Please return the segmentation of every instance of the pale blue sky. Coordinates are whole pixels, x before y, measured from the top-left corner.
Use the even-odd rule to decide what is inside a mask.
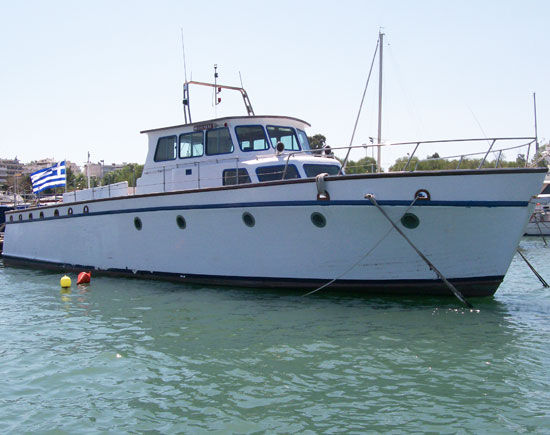
[[[184,29],[188,70],[194,80],[212,81],[213,63],[219,64],[220,82],[238,86],[240,70],[256,114],[288,115],[301,118],[313,124],[308,134],[323,133],[333,147],[348,145],[380,26],[386,34],[384,90],[384,137],[387,141],[495,136],[525,136],[534,134],[532,93],[537,92],[539,136],[550,138],[549,22],[550,2],[544,1],[324,1],[129,1],[0,1],[0,157],[27,160],[51,157],[83,163],[89,150],[93,161],[118,162],[143,162],[147,148],[146,136],[138,134],[140,130],[183,123],[181,100],[183,69],[180,28]],[[355,144],[367,142],[369,136],[376,136],[376,81],[371,82]],[[214,117],[209,94],[192,89],[193,121]],[[238,97],[224,93],[217,114],[221,116],[246,113]],[[385,167],[395,156],[385,156]]]

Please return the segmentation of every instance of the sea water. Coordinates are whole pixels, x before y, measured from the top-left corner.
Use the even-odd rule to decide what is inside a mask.
[[[101,432],[269,433],[404,432],[550,432],[550,289],[545,289],[517,255],[502,285],[493,298],[472,299],[475,310],[466,309],[454,298],[372,297],[321,292],[304,298],[300,292],[198,286],[93,276],[90,286],[72,286],[68,291],[59,288],[61,274],[0,266],[0,432],[90,433]],[[526,238],[520,243],[528,260],[550,281],[550,249],[538,238]]]

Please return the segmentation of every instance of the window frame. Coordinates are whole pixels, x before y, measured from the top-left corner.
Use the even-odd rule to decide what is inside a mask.
[[[223,170],[222,175],[222,185],[225,186],[232,186],[246,184],[251,184],[252,180],[248,171],[247,168],[227,168]],[[226,173],[229,171],[235,171],[235,174],[232,176],[235,177],[235,183],[226,183]],[[242,171],[246,172],[244,173],[245,176],[248,177],[248,181],[240,182],[239,180],[244,176],[239,173]]]
[[[270,143],[273,149],[276,149],[276,143],[274,146],[271,139],[271,135],[269,133],[269,127],[289,129],[292,130],[298,146],[298,149],[286,149],[286,147],[285,146],[285,151],[295,152],[302,151],[301,145],[295,128],[291,126],[271,125],[266,125],[265,128],[269,139],[269,143]]]
[[[252,124],[248,125],[238,125],[234,127],[235,136],[236,136],[238,144],[239,144],[239,149],[243,152],[259,152],[269,150],[271,149],[271,142],[267,133],[265,126],[261,124]],[[242,145],[237,129],[243,127],[245,128],[250,127],[260,127],[263,132],[267,145],[267,148],[255,150],[256,149],[251,149],[247,150],[243,149]]]
[[[205,132],[206,131],[203,130],[199,131],[195,131],[184,133],[179,134],[177,146],[178,146],[178,159],[188,159],[192,158],[201,157],[205,155],[205,148],[206,150],[205,141]],[[182,157],[181,152],[181,138],[184,136],[194,135],[192,134],[202,134],[202,154],[198,155],[193,155],[185,157]],[[191,145],[191,150],[193,153],[193,145]]]
[[[311,150],[311,148],[307,134],[305,131],[300,129],[296,128],[297,135],[299,143],[299,144],[302,148],[302,150]],[[305,147],[303,145],[305,144],[300,143],[300,133],[302,133],[304,137],[306,142]]]
[[[286,180],[298,179],[302,178],[297,166],[294,164],[288,164],[287,171],[287,175],[288,173],[288,168],[293,167],[296,172],[297,177],[283,178],[283,174],[281,171],[281,176],[280,180],[279,178],[272,180],[260,180],[260,175],[257,170],[259,170],[267,168],[274,168],[281,167],[283,171],[286,165],[282,164],[284,165],[274,165],[260,166],[256,167],[255,172],[259,182],[283,181]],[[271,173],[272,174],[275,172]]]
[[[209,156],[219,155],[230,154],[234,153],[235,149],[234,142],[231,133],[231,131],[228,126],[221,126],[223,127],[212,128],[214,129],[205,130],[204,135],[204,147],[205,147],[203,156],[204,155]],[[220,153],[208,153],[208,133],[211,132],[218,130],[223,130],[221,129],[226,129],[229,135],[230,141],[231,139],[232,150],[228,152]]]
[[[172,161],[177,159],[178,157],[179,151],[178,147],[179,147],[178,135],[174,133],[174,135],[163,136],[158,138],[157,140],[157,144],[155,150],[155,152],[153,158],[154,162],[159,162]],[[162,139],[166,139],[169,138],[175,138],[175,143],[176,147],[175,152],[175,157],[170,159],[157,159],[157,153],[159,149],[159,143]]]
[[[329,172],[329,176],[333,176],[338,175],[339,170],[340,172],[340,167],[337,165],[326,164],[320,163],[303,163],[303,170],[306,177],[307,178],[313,178],[317,176],[319,174],[324,172],[326,171],[319,172],[318,174],[310,176],[307,171],[306,167],[317,167],[319,166],[328,167],[328,166],[336,168],[336,173],[334,174],[330,174]]]

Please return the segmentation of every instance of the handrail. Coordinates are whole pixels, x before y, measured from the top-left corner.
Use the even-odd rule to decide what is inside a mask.
[[[495,153],[496,159],[490,163],[500,167],[504,152],[532,146],[536,138],[532,137],[509,137],[501,138],[451,139],[387,143],[379,144],[359,145],[348,147],[331,147],[331,151],[338,150],[359,149],[363,150],[379,146],[390,147],[410,145],[413,149],[402,169],[396,172],[417,170],[419,164],[426,161],[459,159],[456,163],[456,169],[460,168],[466,158],[473,156],[482,156],[481,163],[478,168],[486,167],[489,154]],[[173,181],[171,174],[166,172],[178,168],[195,168],[193,177],[182,178],[182,185],[186,188],[200,188],[223,184],[223,171],[209,170],[208,166],[226,162],[223,169],[235,169],[235,181],[232,175],[228,176],[227,182],[231,184],[243,184],[239,172],[240,168],[246,167],[246,164],[241,164],[246,157],[233,155],[208,158],[202,161],[176,161],[170,166],[164,162],[157,166],[145,168],[143,174],[152,176],[143,178],[138,187],[150,189],[154,186],[159,191],[170,191],[179,187],[178,181]],[[488,141],[489,139],[489,147],[482,151],[422,159],[417,158],[421,144],[444,144]],[[321,161],[334,162],[334,156],[325,154],[323,149],[309,149],[296,151],[288,150],[278,154],[261,154],[249,157],[250,161],[258,160],[255,167],[263,158],[276,159],[284,166],[279,173],[282,180],[286,179],[292,159],[300,155],[309,155]],[[501,146],[506,142],[517,141],[509,146]]]
[[[188,81],[184,83],[184,97],[183,101],[184,109],[185,121],[189,120],[190,124],[192,122],[191,117],[190,107],[189,86],[190,84],[220,89],[225,89],[238,91],[240,92],[248,114],[248,116],[254,116],[254,112],[249,98],[247,93],[245,89],[241,87],[237,87],[233,86],[223,85],[215,83],[211,83],[195,81]]]

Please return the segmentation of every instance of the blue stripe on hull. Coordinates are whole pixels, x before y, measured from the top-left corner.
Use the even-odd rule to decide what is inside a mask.
[[[26,220],[9,222],[6,224],[15,224],[35,222],[57,219],[66,219],[87,216],[93,216],[119,214],[138,213],[161,211],[195,210],[214,209],[243,208],[274,207],[311,206],[318,206],[322,207],[331,206],[373,206],[369,201],[363,200],[336,200],[332,201],[281,201],[259,202],[232,203],[216,204],[192,205],[161,206],[157,207],[130,208],[82,213],[52,217],[46,217],[42,219]],[[439,206],[454,207],[528,207],[529,201],[417,201],[413,207]],[[377,201],[382,206],[410,206],[412,201],[406,200],[390,200],[386,201]],[[57,207],[72,207],[71,203],[67,203]]]

